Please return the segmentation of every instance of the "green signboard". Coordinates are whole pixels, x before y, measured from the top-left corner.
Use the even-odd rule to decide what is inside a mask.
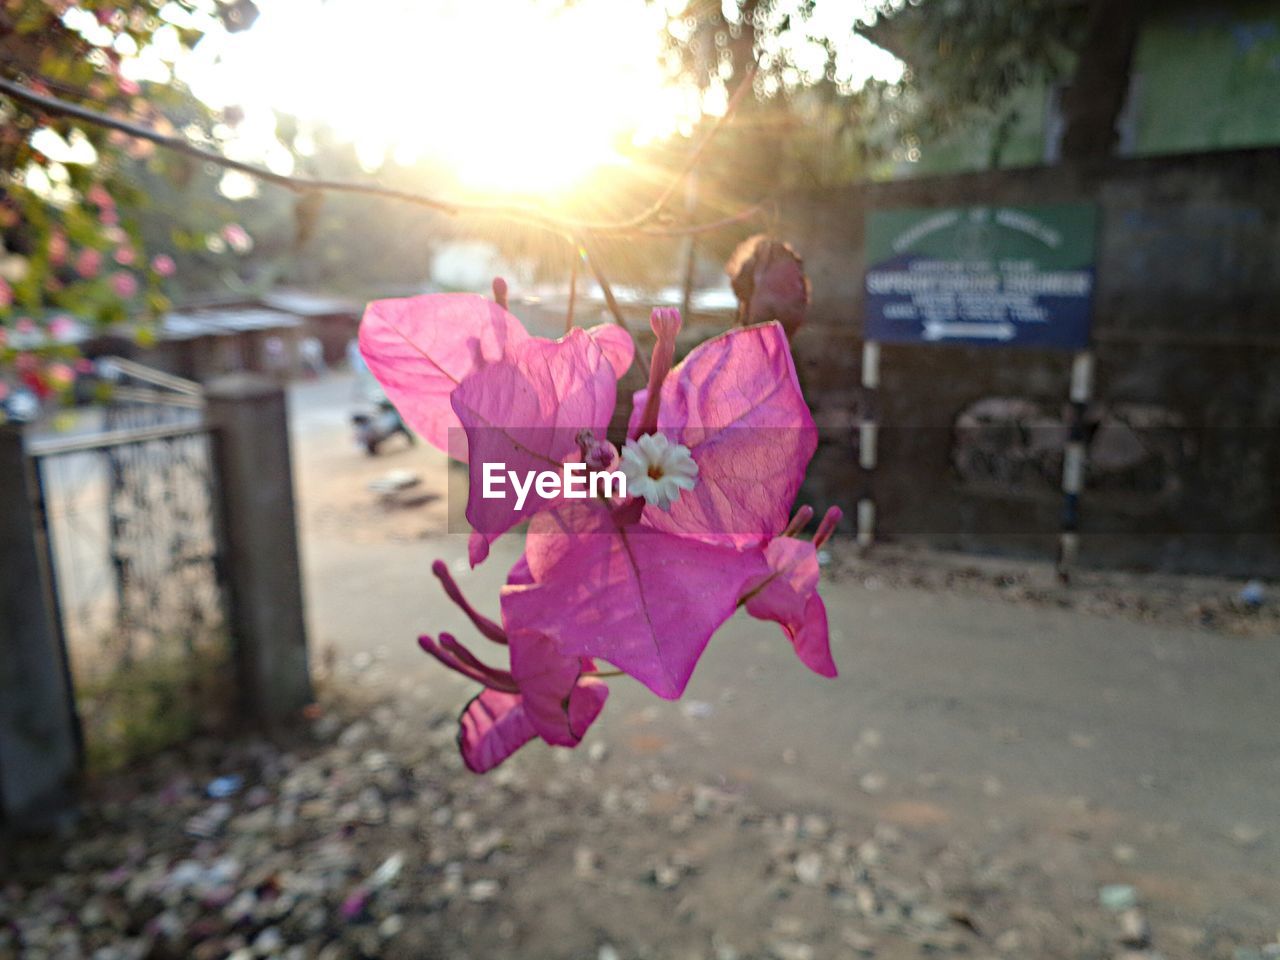
[[[870,340],[924,343],[939,342],[1077,349],[1087,345],[1091,320],[1097,217],[1096,207],[1084,203],[1028,206],[985,206],[871,211],[868,215],[866,233],[865,337]]]

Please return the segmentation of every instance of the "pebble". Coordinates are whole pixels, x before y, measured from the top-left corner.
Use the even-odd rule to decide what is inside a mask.
[[[779,941],[771,944],[770,949],[776,960],[814,960],[815,954],[814,948],[805,943],[789,941]]]
[[[574,876],[581,880],[588,880],[594,878],[598,871],[598,860],[593,850],[584,846],[578,846],[574,852]]]
[[[796,859],[794,866],[794,872],[797,880],[801,883],[808,886],[817,886],[821,884],[824,873],[824,865],[822,855],[811,851],[800,854]]]
[[[875,795],[881,793],[887,785],[887,778],[884,774],[876,772],[872,772],[863,775],[859,780],[859,787],[866,793],[870,795]]]
[[[1135,848],[1127,844],[1115,844],[1112,849],[1112,857],[1117,863],[1128,864],[1134,862],[1137,858],[1137,852]]]
[[[401,933],[405,926],[405,919],[399,914],[391,914],[383,919],[380,923],[378,929],[379,936],[385,940],[393,939]]]
[[[1264,832],[1260,829],[1247,823],[1236,823],[1231,829],[1231,839],[1241,847],[1250,848],[1258,845],[1264,837]]]
[[[1104,908],[1118,913],[1136,907],[1138,902],[1137,890],[1133,887],[1125,884],[1114,884],[1101,887],[1099,891],[1099,902]]]
[[[872,957],[875,953],[876,943],[874,939],[858,930],[850,927],[844,927],[841,932],[841,940],[858,955],[864,957]]]
[[[1120,941],[1123,945],[1134,948],[1144,948],[1150,946],[1151,940],[1151,929],[1142,911],[1135,907],[1122,910],[1119,917],[1121,932]]]
[[[260,932],[253,942],[253,950],[259,957],[265,957],[275,953],[285,946],[284,937],[277,927],[268,927]]]

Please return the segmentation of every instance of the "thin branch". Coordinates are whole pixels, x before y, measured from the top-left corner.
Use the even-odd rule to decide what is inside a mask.
[[[731,96],[724,112],[689,155],[677,173],[656,200],[646,210],[624,223],[629,227],[639,227],[649,222],[659,215],[671,197],[696,167],[710,144],[725,125],[736,109],[747,92],[752,89],[756,69],[755,65],[751,64]]]
[[[635,228],[631,232],[637,235],[660,237],[673,237],[694,235],[711,232],[749,220],[764,211],[769,202],[768,197],[740,211],[720,219],[681,227]]]
[[[316,191],[354,194],[387,199],[427,208],[452,216],[465,215],[486,216],[533,225],[558,233],[626,234],[640,232],[652,236],[678,235],[690,229],[672,230],[657,228],[638,230],[658,215],[669,197],[698,162],[715,132],[723,125],[727,112],[691,154],[677,175],[654,204],[638,215],[621,221],[588,221],[553,215],[528,206],[475,203],[451,201],[371,183],[284,175],[259,166],[230,158],[214,150],[202,147],[181,137],[160,133],[154,129],[34,90],[4,77],[0,77],[0,92],[17,103],[49,115],[66,117],[151,142],[167,150],[244,174],[299,194]],[[730,102],[735,104],[750,81],[749,75]]]
[[[583,258],[601,289],[607,306],[615,321],[622,329],[630,332],[628,325],[595,253],[588,245],[585,237],[579,237],[577,243]],[[646,379],[649,372],[648,359],[637,349],[635,357]]]
[[[569,280],[568,300],[565,324],[565,330],[566,334],[573,328],[577,288],[578,268],[580,256],[580,251],[576,243],[571,262],[571,272]]]

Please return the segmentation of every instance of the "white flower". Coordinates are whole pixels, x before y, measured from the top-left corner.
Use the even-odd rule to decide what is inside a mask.
[[[619,468],[626,478],[628,496],[642,497],[648,502],[668,512],[683,490],[692,490],[696,484],[698,466],[687,447],[672,443],[660,432],[628,440],[621,452]]]

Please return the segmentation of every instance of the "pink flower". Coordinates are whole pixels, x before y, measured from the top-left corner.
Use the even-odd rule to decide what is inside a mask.
[[[85,199],[101,209],[114,208],[115,202],[113,198],[102,184],[94,183],[85,194]]]
[[[553,502],[533,490],[522,507],[510,500],[481,498],[484,463],[506,463],[506,469],[524,474],[557,467],[567,460],[578,459],[578,437],[585,431],[604,433],[614,412],[617,375],[591,335],[576,329],[558,342],[531,337],[501,360],[486,365],[466,376],[450,394],[452,408],[465,429],[471,485],[478,495],[468,498],[466,517],[475,529],[470,552],[473,565],[485,559],[491,542],[522,519],[548,507]]]
[[[56,389],[63,389],[71,385],[75,379],[75,374],[71,367],[64,363],[57,362],[49,364],[45,371],[50,384]]]
[[[803,400],[782,329],[777,323],[735,331],[698,346],[677,369],[671,366],[680,321],[676,311],[656,311],[652,323],[657,338],[648,387],[635,396],[630,434],[635,440],[658,435],[679,446],[696,466],[696,484],[667,506],[641,500],[611,511],[601,504],[562,509],[533,521],[525,551],[534,584],[503,591],[503,614],[560,639],[561,651],[606,659],[665,698],[680,697],[712,633],[734,612],[747,584],[768,574],[764,545],[786,527],[788,511],[816,445],[816,431]]]
[[[13,305],[13,290],[9,283],[4,279],[0,277],[0,309],[6,309]]]
[[[842,515],[838,507],[828,509],[811,543],[795,539],[813,516],[812,508],[802,507],[782,535],[770,541],[764,552],[771,572],[748,585],[740,601],[752,617],[776,622],[782,627],[800,660],[814,672],[827,677],[837,676],[836,667],[830,653],[828,625],[825,606],[817,591],[819,576],[818,550],[831,536]]]
[[[418,638],[421,647],[449,668],[480,683],[484,689],[465,708],[460,719],[459,745],[465,764],[476,773],[487,772],[536,736],[552,745],[575,747],[603,708],[609,688],[594,674],[594,665],[589,659],[563,656],[550,638],[524,629],[508,632],[470,607],[443,563],[437,560],[432,569],[452,598],[486,638],[509,647],[510,670],[501,670],[487,665],[448,633],[441,633],[438,640],[426,635]]]
[[[634,509],[579,504],[538,515],[530,526],[525,555],[531,582],[504,587],[501,599],[504,620],[553,637],[561,654],[603,658],[668,700],[680,698],[712,634],[734,613],[747,584],[766,575],[768,568],[761,549],[742,550],[660,531],[634,520]]]
[[[253,247],[252,239],[246,230],[238,224],[227,224],[221,232],[223,238],[235,253],[246,253]]]
[[[531,338],[517,319],[495,303],[475,294],[447,294],[375,301],[369,304],[359,330],[360,349],[371,369],[409,424],[428,442],[459,460],[468,459],[461,423],[451,404],[451,392],[471,373],[519,352]],[[614,325],[602,325],[586,331],[620,377],[631,364],[635,348],[629,336]]]
[[[113,292],[122,299],[129,299],[137,294],[139,287],[138,281],[132,274],[125,271],[119,271],[111,275],[110,284]]]
[[[501,592],[502,626],[475,614],[439,564],[435,573],[484,636],[510,645],[511,668],[505,671],[485,665],[448,635],[420,640],[426,651],[486,687],[463,714],[460,741],[468,767],[485,771],[534,737],[572,747],[604,705],[593,663],[604,659],[666,698],[679,698],[713,632],[739,608],[782,624],[802,661],[821,674],[832,675],[824,608],[816,594],[818,546],[829,536],[839,512],[829,513],[812,545],[793,538],[813,514],[807,507],[789,524],[789,511],[816,445],[816,430],[800,390],[784,332],[777,322],[739,329],[700,345],[677,367],[674,361],[679,312],[655,311],[650,323],[657,338],[647,387],[634,397],[627,443],[620,456],[603,438],[615,408],[617,379],[630,367],[635,345],[618,326],[573,331],[557,342],[531,336],[499,304],[463,294],[373,302],[361,325],[359,345],[370,367],[411,425],[436,446],[469,464],[472,482],[466,513],[473,526],[471,564],[482,562],[493,539],[522,519],[531,518],[525,551]],[[631,483],[630,496],[572,500],[539,492],[518,501],[482,497],[484,464],[499,461],[518,474],[582,462],[596,470],[619,464]]]
[[[16,332],[24,337],[28,337],[36,334],[38,329],[36,324],[32,318],[23,316],[17,319],[14,326]]]
[[[48,255],[50,264],[56,267],[65,263],[69,252],[69,246],[65,233],[59,230],[55,230],[51,233],[48,243]]]
[[[172,257],[166,254],[159,254],[152,259],[151,264],[152,270],[161,277],[172,277],[176,272],[176,264]]]
[[[117,264],[121,266],[130,266],[134,264],[136,260],[136,254],[132,246],[126,244],[117,248],[114,254],[114,259]]]
[[[785,334],[776,322],[731,331],[697,346],[661,383],[660,402],[651,414],[653,384],[636,394],[629,432],[632,437],[655,430],[689,449],[700,470],[698,485],[665,512],[646,505],[645,522],[656,529],[740,545],[761,544],[786,527],[791,506],[817,444],[816,428],[801,392]]]
[[[101,268],[103,256],[98,250],[91,248],[83,248],[75,260],[75,271],[83,278],[90,279],[97,276]]]
[[[76,325],[72,318],[64,314],[60,314],[51,319],[48,326],[50,336],[56,341],[66,341],[75,333]]]

